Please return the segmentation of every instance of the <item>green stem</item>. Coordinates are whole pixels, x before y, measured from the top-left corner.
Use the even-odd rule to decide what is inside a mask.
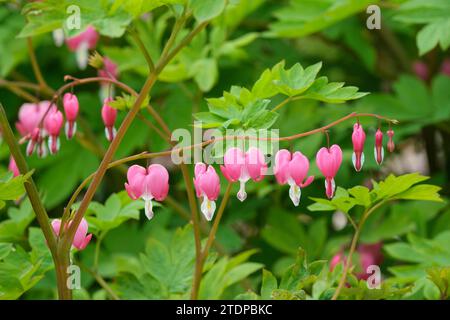
[[[155,68],[154,62],[153,61],[141,38],[140,37],[138,32],[135,28],[131,28],[130,27],[129,32],[135,41],[142,53],[149,67],[150,73],[154,72]]]
[[[67,286],[67,269],[69,265],[69,259],[63,255],[59,255],[57,249],[57,241],[49,220],[49,218],[45,208],[41,200],[36,186],[32,177],[29,177],[24,186],[38,222],[41,228],[51,253],[55,266],[57,280],[58,292],[60,299],[70,299],[71,293]],[[13,133],[6,116],[3,105],[0,102],[0,122],[3,136],[15,161],[20,173],[23,174],[29,172],[27,164]]]
[[[227,204],[229,199],[230,194],[232,187],[232,183],[229,183],[225,192],[219,208],[212,227],[209,234],[207,241],[203,250],[200,257],[199,263],[196,263],[194,276],[193,283],[193,287],[191,293],[191,299],[194,300],[198,299],[198,297],[201,281],[203,270],[203,266],[209,254],[209,250],[213,243],[222,217]]]
[[[347,258],[345,259],[345,263],[343,273],[340,280],[337,288],[332,297],[332,300],[337,300],[341,291],[345,285],[349,269],[350,269],[353,255],[356,249],[360,234],[363,227],[368,217],[377,209],[385,203],[385,201],[382,201],[377,204],[364,212],[360,221],[355,231]]]

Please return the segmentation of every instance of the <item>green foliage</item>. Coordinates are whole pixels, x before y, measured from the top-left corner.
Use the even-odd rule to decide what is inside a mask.
[[[141,201],[133,201],[128,197],[127,193],[124,191],[118,194],[113,194],[106,200],[104,205],[95,201],[90,204],[87,214],[88,216],[87,220],[92,227],[100,232],[107,232],[117,227],[128,220],[131,219],[139,220],[140,210],[144,209],[144,203]]]
[[[0,299],[4,300],[17,299],[25,292],[34,286],[44,277],[45,273],[53,268],[52,259],[41,230],[36,228],[30,228],[29,243],[30,241],[31,251],[26,251],[20,246],[14,245],[11,243],[0,242]]]
[[[404,242],[393,243],[385,246],[385,250],[389,256],[399,261],[403,261],[410,264],[400,265],[389,267],[389,271],[395,276],[389,281],[405,284],[413,284],[414,286],[410,294],[411,298],[416,298],[439,299],[442,294],[445,298],[447,293],[442,286],[447,281],[447,272],[443,268],[448,267],[450,260],[450,253],[448,248],[448,244],[450,239],[450,232],[446,231],[439,234],[432,239],[427,239],[419,237],[413,234],[408,234],[408,243]]]
[[[14,178],[12,172],[7,172],[0,177],[0,209],[4,207],[6,200],[16,200],[20,197],[25,193],[25,189],[24,184],[27,180],[32,174],[34,172],[30,172],[24,175],[20,175]]]
[[[128,299],[185,299],[189,296],[192,283],[192,278],[195,261],[195,248],[192,227],[188,224],[185,228],[179,229],[165,242],[152,237],[147,243],[145,253],[140,254],[139,264],[127,266],[119,276],[117,283],[117,291],[121,297]],[[256,251],[252,250],[240,254],[232,258],[224,257],[218,260],[215,254],[210,255],[204,267],[204,275],[199,294],[201,299],[219,299],[227,288],[242,280],[263,267],[258,263],[246,262]]]
[[[409,0],[402,4],[395,16],[396,20],[409,24],[416,24],[425,25],[417,34],[417,45],[419,49],[419,54],[423,55],[439,45],[442,50],[446,50],[450,45],[450,19],[448,13],[450,10],[450,3],[445,0],[435,0],[427,1]]]
[[[441,188],[437,186],[425,184],[416,184],[429,178],[416,173],[412,173],[399,176],[389,175],[385,180],[378,183],[373,180],[373,189],[369,191],[367,187],[359,186],[347,190],[338,187],[335,197],[331,200],[316,198],[310,198],[316,202],[307,208],[312,211],[320,211],[339,210],[347,214],[354,206],[361,206],[367,209],[372,207],[377,204],[395,200],[413,200],[442,201],[438,193]]]
[[[285,69],[285,62],[281,61],[271,69],[265,70],[250,90],[242,87],[233,86],[229,92],[224,91],[223,96],[219,98],[207,98],[209,112],[202,112],[194,115],[197,120],[201,122],[200,126],[204,128],[241,129],[268,129],[272,127],[278,118],[277,109],[269,110],[270,99],[279,94],[287,96],[287,101],[295,99],[308,99],[336,103],[343,103],[349,100],[359,99],[368,93],[358,92],[358,88],[350,86],[344,88],[344,83],[329,83],[327,77],[316,77],[323,64],[318,63],[304,69],[298,62],[290,69]]]
[[[267,34],[271,36],[292,37],[301,37],[324,29],[339,21],[364,10],[371,4],[375,4],[379,1],[357,0],[341,0],[337,1],[331,0],[290,0],[290,4],[276,12],[277,21],[270,26],[270,32]]]

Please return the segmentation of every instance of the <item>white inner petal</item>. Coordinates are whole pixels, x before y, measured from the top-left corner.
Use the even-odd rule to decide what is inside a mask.
[[[216,209],[216,205],[215,201],[212,201],[207,198],[207,196],[204,196],[203,201],[201,205],[201,211],[205,217],[208,221],[211,221],[214,215]]]
[[[297,206],[299,205],[301,196],[301,188],[295,184],[290,184],[289,195],[294,205]]]

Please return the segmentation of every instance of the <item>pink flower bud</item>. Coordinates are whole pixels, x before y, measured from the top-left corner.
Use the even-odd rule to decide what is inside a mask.
[[[297,151],[293,155],[287,150],[283,149],[278,151],[275,158],[275,165],[274,172],[278,183],[282,185],[287,184],[290,186],[289,195],[295,206],[299,206],[301,195],[301,188],[305,187],[312,183],[315,177],[309,176],[305,181],[309,167],[309,160],[301,152]]]
[[[83,217],[76,231],[72,244],[72,246],[78,249],[78,250],[82,250],[86,248],[87,244],[88,245],[92,238],[92,234],[87,234],[88,230],[88,222]],[[51,223],[54,233],[58,236],[60,232],[61,226],[61,221],[60,219],[56,219],[51,222]],[[70,226],[72,222],[70,222],[68,226]]]
[[[19,170],[13,157],[11,155],[10,160],[8,167],[8,170],[12,172],[14,177],[19,176],[20,174]]]
[[[336,189],[334,178],[338,171],[342,162],[342,151],[340,147],[336,144],[328,148],[323,147],[317,152],[316,157],[316,162],[319,169],[325,177],[325,182],[326,194],[329,199],[333,197]]]
[[[387,132],[388,137],[389,137],[388,141],[387,146],[388,151],[392,153],[395,149],[395,144],[393,140],[394,132],[392,129],[389,129]]]
[[[381,130],[379,129],[377,129],[375,136],[375,144],[374,153],[375,159],[378,165],[382,165],[381,164],[383,161],[384,157],[383,138],[383,134]]]
[[[127,173],[127,183],[125,183],[125,188],[131,199],[135,200],[142,198],[145,202],[145,214],[149,220],[153,218],[152,204],[152,200],[163,201],[167,196],[169,188],[169,174],[165,167],[159,164],[152,164],[147,169],[138,165],[134,165],[130,167]]]
[[[118,68],[117,64],[107,57],[103,57],[103,68],[98,70],[98,76],[106,78],[117,79],[118,75]]]
[[[208,166],[203,163],[197,163],[195,166],[195,173],[194,184],[196,191],[197,197],[199,198],[203,197],[203,201],[201,206],[201,210],[207,220],[211,221],[215,211],[216,207],[215,201],[218,197],[220,192],[220,179],[213,166]]]
[[[441,73],[447,76],[450,76],[450,58],[449,60],[448,58],[443,61],[440,69]]]
[[[413,70],[416,75],[421,79],[425,81],[427,81],[429,78],[429,69],[427,65],[424,62],[420,61],[415,61],[413,64]]]
[[[361,170],[364,163],[364,159],[365,159],[363,150],[366,137],[366,135],[362,127],[359,123],[355,123],[352,135],[353,150],[352,161],[355,169],[358,173]]]
[[[49,140],[48,141],[51,154],[56,154],[60,147],[60,142],[59,137],[60,131],[63,125],[64,121],[63,115],[56,107],[52,107],[48,113],[44,120],[44,129],[48,132],[49,136]]]
[[[224,164],[221,168],[222,173],[228,181],[233,182],[240,181],[240,189],[237,196],[240,201],[244,201],[247,196],[245,189],[245,185],[248,180],[258,181],[262,180],[267,170],[267,164],[265,163],[264,154],[257,148],[251,146],[245,154],[240,148],[232,148],[228,149],[224,156]]]
[[[103,105],[102,110],[101,112],[103,121],[105,125],[105,135],[107,139],[111,142],[114,138],[116,134],[116,130],[114,126],[117,116],[117,110],[111,107],[109,104],[112,100],[111,98],[106,98]]]
[[[74,94],[68,93],[66,93],[63,98],[63,104],[67,122],[66,123],[65,128],[65,132],[67,139],[70,139],[75,135],[77,127],[76,122],[79,110],[79,103],[77,98]]]

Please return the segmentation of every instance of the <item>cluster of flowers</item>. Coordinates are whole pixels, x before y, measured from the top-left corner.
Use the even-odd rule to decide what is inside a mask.
[[[152,200],[162,201],[166,198],[169,188],[169,174],[165,167],[159,164],[153,164],[146,168],[135,164],[129,168],[125,187],[131,199],[136,200],[140,198],[145,201],[145,213],[149,220],[153,217]],[[258,148],[252,147],[246,152],[238,148],[229,148],[224,156],[224,164],[220,168],[223,175],[229,182],[240,182],[240,187],[236,197],[243,202],[247,197],[245,186],[250,179],[254,181],[262,181],[267,171],[267,164],[263,153]],[[289,195],[295,206],[300,205],[301,189],[311,184],[314,180],[314,176],[307,177],[310,165],[308,158],[299,151],[293,153],[284,149],[276,153],[274,171],[277,182],[282,185],[290,185]],[[198,198],[203,198],[201,210],[207,220],[212,220],[216,207],[215,202],[220,194],[220,179],[213,166],[198,162],[195,166],[195,173],[194,184]],[[324,176],[326,195],[330,199],[334,196],[336,187],[334,179],[342,163],[342,149],[335,144],[330,147],[323,147],[317,152],[316,159],[317,166]],[[361,171],[364,161],[364,146],[366,135],[359,121],[354,126],[352,137],[353,147],[353,163],[356,171]],[[384,156],[383,139],[383,132],[379,128],[375,135],[375,144],[374,151],[376,162],[381,165]],[[389,137],[387,147],[390,152],[394,151],[393,130],[389,129],[387,133]]]
[[[60,141],[59,136],[64,123],[64,116],[62,112],[58,110],[57,106],[53,103],[49,101],[42,101],[38,103],[26,103],[22,105],[19,111],[16,127],[24,139],[29,141],[26,150],[26,154],[30,157],[36,150],[38,157],[45,157],[47,154],[47,149],[45,141],[48,136],[48,147],[51,154],[56,154],[60,147]],[[72,139],[76,131],[77,127],[76,121],[79,113],[79,103],[77,98],[74,94],[66,93],[63,98],[63,105],[65,116],[65,132],[67,139]],[[110,142],[114,138],[115,132],[114,126],[117,115],[117,110],[108,105],[111,99],[105,99],[101,112],[105,128],[106,137]]]

